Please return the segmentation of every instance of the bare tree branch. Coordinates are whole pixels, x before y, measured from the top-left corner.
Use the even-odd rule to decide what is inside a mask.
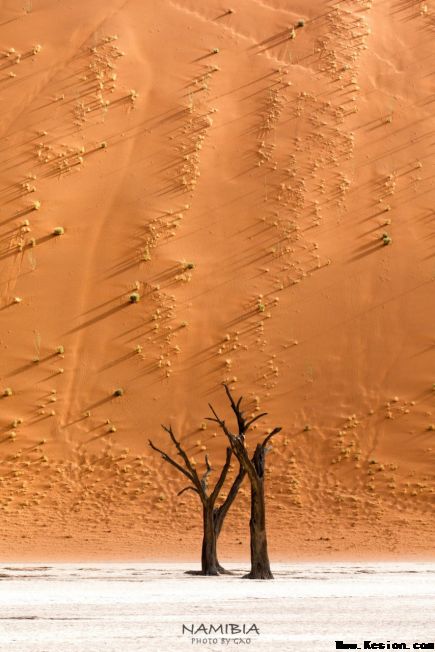
[[[180,442],[178,441],[173,432],[172,426],[168,427],[162,424],[162,428],[168,433],[171,439],[184,461],[186,466],[192,475],[196,475],[196,471],[193,467],[187,455],[181,446]]]
[[[211,464],[210,466],[208,455],[206,454],[205,456],[206,470],[201,480],[201,485],[203,489],[204,493],[208,492],[207,491],[208,483],[208,477],[212,470]]]
[[[240,437],[245,434],[246,429],[245,420],[243,416],[243,412],[240,409],[240,405],[243,398],[242,395],[238,400],[236,405],[230,390],[227,384],[223,383],[224,388],[231,405],[231,407],[236,416],[238,427]]]
[[[249,421],[247,422],[245,426],[245,430],[249,430],[247,429],[256,421],[261,418],[265,416],[267,416],[268,413],[264,412],[257,415]]]
[[[252,458],[252,463],[255,469],[256,474],[260,479],[264,476],[266,448],[261,444],[257,444],[254,454]]]
[[[226,460],[218,480],[210,497],[211,504],[214,504],[221,490],[226,478],[229,468],[231,461],[232,453],[232,449],[229,447],[227,447],[226,452]]]
[[[184,475],[192,482],[194,482],[194,479],[189,472],[176,462],[165,452],[155,446],[151,440],[149,440],[149,444],[151,448],[160,454],[164,460],[176,468],[180,472]]]
[[[228,493],[226,498],[222,504],[217,508],[216,513],[216,519],[217,531],[220,532],[223,522],[228,512],[238,493],[240,487],[246,475],[245,469],[240,464],[238,474],[235,479]]]
[[[168,433],[177,450],[179,454],[182,458],[186,467],[191,475],[191,479],[194,484],[200,492],[202,489],[202,485],[197,472],[180,443],[175,436],[173,432],[172,426],[168,427],[162,424],[162,428]]]
[[[235,402],[230,389],[225,383],[223,383],[226,393],[231,405],[231,407],[236,416],[238,427],[239,432],[239,436],[244,437],[246,433],[252,424],[259,419],[269,414],[265,412],[255,416],[255,417],[248,421],[245,419],[244,414],[240,407],[243,398],[242,396]]]
[[[189,485],[177,493],[177,496],[181,496],[184,493],[188,491],[193,491],[197,493],[198,495],[198,491],[193,485]]]
[[[235,437],[232,446],[235,453],[238,458],[240,463],[245,469],[251,479],[255,477],[255,468],[250,458],[243,438]]]
[[[282,427],[275,427],[272,431],[264,440],[262,444],[262,447],[265,448],[269,440],[275,435],[279,433],[282,429]]]
[[[217,414],[212,405],[209,402],[209,406],[215,417],[215,418],[210,417],[206,417],[206,420],[212,421],[218,423],[218,424],[224,432],[231,442],[231,438],[235,439],[235,436],[230,432],[226,426],[225,421],[221,419],[220,418]]]
[[[232,449],[238,458],[240,463],[242,464],[250,476],[255,473],[255,469],[250,459],[244,443],[244,439],[243,434],[238,436],[233,435],[228,429],[224,421],[218,415],[211,404],[208,405],[215,416],[215,418],[207,417],[208,420],[216,422],[221,428],[227,437],[230,443]]]

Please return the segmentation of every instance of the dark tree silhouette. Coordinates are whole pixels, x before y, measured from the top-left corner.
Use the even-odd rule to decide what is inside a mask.
[[[203,538],[201,560],[201,571],[196,574],[205,575],[216,575],[228,573],[219,563],[217,556],[217,541],[223,525],[224,520],[236,496],[245,476],[246,472],[241,465],[238,474],[234,480],[225,500],[220,506],[216,508],[216,503],[226,479],[232,458],[232,450],[229,446],[226,451],[226,459],[214,488],[210,492],[208,486],[208,478],[212,470],[207,454],[205,458],[206,469],[201,478],[179,441],[175,436],[171,426],[161,426],[168,434],[182,460],[183,466],[171,458],[168,454],[157,447],[149,440],[150,447],[161,455],[164,460],[174,467],[189,480],[190,484],[180,491],[177,495],[179,496],[187,491],[193,491],[198,494],[202,504],[203,512]]]
[[[251,425],[260,418],[266,416],[268,413],[261,413],[250,419],[246,419],[240,407],[243,397],[241,397],[235,402],[228,386],[224,384],[225,390],[237,420],[238,434],[233,434],[226,425],[225,421],[220,418],[211,404],[209,406],[214,416],[207,419],[218,424],[228,438],[233,452],[239,461],[241,469],[245,470],[249,478],[251,486],[250,546],[251,556],[251,572],[244,577],[251,579],[274,579],[270,567],[267,546],[266,517],[265,494],[264,484],[265,480],[265,458],[268,451],[267,445],[273,436],[281,431],[281,427],[274,428],[265,438],[262,443],[258,443],[251,459],[246,447],[245,436]]]

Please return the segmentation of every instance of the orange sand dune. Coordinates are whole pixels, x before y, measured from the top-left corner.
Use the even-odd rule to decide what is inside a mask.
[[[148,438],[167,446],[160,422],[171,423],[199,466],[207,449],[217,469],[223,459],[226,439],[204,420],[209,400],[224,414],[227,409],[220,383],[225,380],[244,397],[248,412],[267,411],[251,440],[277,424],[284,427],[267,462],[271,558],[430,556],[433,545],[434,411],[434,144],[435,0],[234,0],[230,10],[217,0],[102,0],[82,1],[30,0],[4,3],[0,12],[0,345],[0,506],[3,528],[0,549],[3,559],[197,557],[202,529],[194,494],[176,497],[184,482],[147,447]],[[222,558],[246,558],[249,492],[246,484],[228,520],[220,545]]]

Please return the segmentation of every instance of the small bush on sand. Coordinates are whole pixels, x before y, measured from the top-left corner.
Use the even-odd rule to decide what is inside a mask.
[[[129,302],[132,303],[138,303],[140,300],[140,295],[139,293],[135,291],[136,292],[132,292],[129,297]]]

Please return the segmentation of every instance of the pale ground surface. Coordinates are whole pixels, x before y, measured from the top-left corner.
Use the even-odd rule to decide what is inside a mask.
[[[1,568],[0,595],[0,650],[6,652],[142,652],[178,652],[195,649],[212,651],[245,649],[261,652],[328,652],[335,649],[335,640],[358,643],[362,649],[364,640],[379,642],[433,642],[435,637],[433,614],[435,603],[434,564],[401,563],[397,564],[299,564],[274,566],[275,581],[248,581],[236,577],[194,578],[183,574],[184,567],[177,565],[57,565],[50,567],[9,566]],[[251,633],[251,645],[232,642],[222,644],[220,635],[217,643],[192,643],[191,636],[182,634],[182,624],[189,625],[232,623],[251,626],[254,622],[260,631],[258,636]],[[239,575],[244,569],[232,567]],[[232,638],[249,638],[238,635]]]
[[[1,3],[0,21],[0,394],[9,387],[13,394],[0,399],[0,552],[3,559],[187,559],[198,554],[201,517],[192,493],[174,497],[185,484],[146,447],[148,437],[167,444],[158,424],[169,421],[200,465],[206,448],[216,467],[223,456],[225,440],[205,420],[208,400],[225,412],[221,382],[226,379],[245,396],[248,412],[269,411],[251,438],[278,424],[284,427],[267,462],[270,544],[273,561],[298,558],[429,557],[433,551],[434,347],[434,144],[435,0],[233,0],[231,14],[219,0],[28,0]],[[231,514],[221,540],[222,559],[247,558],[247,486]],[[133,306],[127,298],[136,289],[142,298]],[[292,33],[291,26],[301,18],[306,26]],[[393,242],[382,246],[384,231]]]

